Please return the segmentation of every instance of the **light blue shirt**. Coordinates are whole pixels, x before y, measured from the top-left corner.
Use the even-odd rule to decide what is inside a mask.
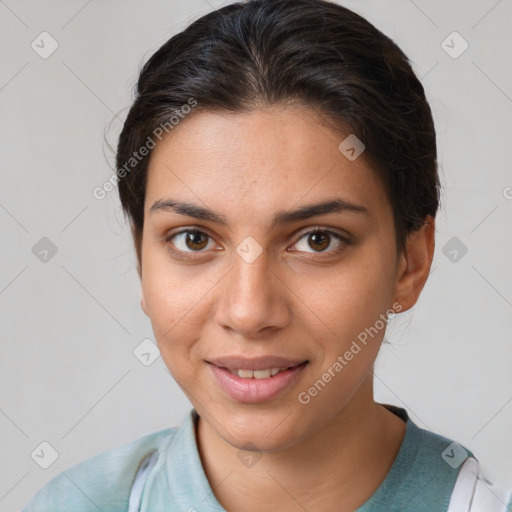
[[[212,491],[201,464],[195,437],[195,427],[198,417],[197,412],[193,408],[180,426],[153,433],[90,458],[62,472],[42,488],[24,508],[22,512],[126,512],[131,488],[141,460],[153,451],[157,451],[158,458],[148,477],[142,499],[141,512],[225,512]],[[446,512],[460,466],[459,461],[453,462],[453,451],[444,452],[453,443],[449,439],[420,428],[412,422],[403,408],[382,404],[406,421],[406,432],[397,456],[385,479],[374,493],[356,512]],[[458,445],[469,456],[474,456],[470,451]]]

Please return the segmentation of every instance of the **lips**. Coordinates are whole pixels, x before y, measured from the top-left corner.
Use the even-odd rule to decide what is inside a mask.
[[[215,380],[221,389],[232,399],[239,402],[252,404],[264,402],[274,399],[292,386],[309,362],[308,360],[291,359],[273,356],[267,356],[258,358],[226,357],[214,359],[207,361]]]

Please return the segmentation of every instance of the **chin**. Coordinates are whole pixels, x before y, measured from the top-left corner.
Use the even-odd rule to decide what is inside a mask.
[[[214,415],[217,421],[209,422],[211,427],[230,445],[241,450],[272,452],[285,450],[297,444],[305,434],[303,425],[305,418],[302,410],[294,411],[288,407],[273,407],[267,410],[261,406],[247,405],[241,411],[238,404],[234,410],[225,409],[220,413]]]

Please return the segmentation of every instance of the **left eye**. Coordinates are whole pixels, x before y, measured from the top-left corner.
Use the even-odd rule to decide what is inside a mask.
[[[307,252],[307,248],[312,248],[314,252],[330,252],[326,250],[331,244],[334,238],[339,242],[337,247],[334,250],[341,248],[343,244],[348,242],[346,238],[335,232],[317,228],[317,229],[309,231],[303,234],[299,240],[295,245],[300,251]]]

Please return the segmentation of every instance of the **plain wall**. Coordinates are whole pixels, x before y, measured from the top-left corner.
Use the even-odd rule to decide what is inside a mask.
[[[159,358],[146,368],[132,352],[146,338],[153,339],[151,324],[140,308],[140,290],[130,235],[123,218],[116,189],[100,201],[91,192],[111,177],[113,156],[103,136],[115,147],[140,65],[172,35],[222,2],[199,0],[173,1],[43,1],[8,0],[0,3],[0,120],[1,124],[0,249],[0,443],[0,512],[19,510],[42,485],[72,464],[151,432],[179,424],[191,406]],[[418,425],[458,441],[476,453],[490,479],[512,489],[511,302],[511,140],[512,83],[510,57],[512,3],[508,1],[353,0],[340,2],[363,15],[402,47],[424,85],[435,116],[444,200],[438,217],[436,253],[432,273],[417,306],[394,320],[375,368],[376,400],[405,407]],[[30,456],[43,440],[55,448],[59,458],[47,469],[40,468]],[[45,30],[59,43],[56,51],[44,60],[30,45]],[[441,43],[456,30],[470,45],[457,59],[447,54]],[[39,260],[49,250],[46,262]]]

